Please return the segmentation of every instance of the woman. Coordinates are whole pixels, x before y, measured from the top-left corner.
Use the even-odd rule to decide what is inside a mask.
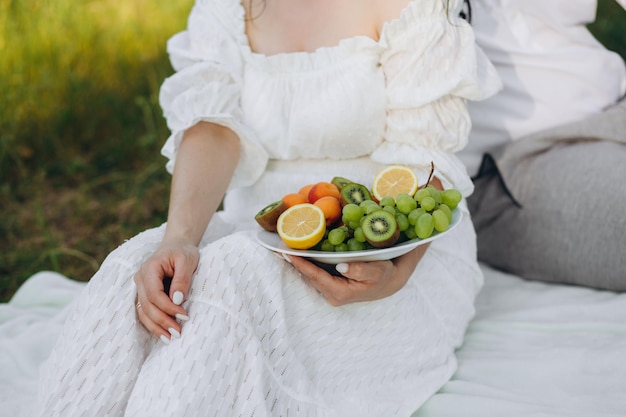
[[[161,101],[172,135],[163,148],[173,175],[168,225],[141,234],[112,252],[88,285],[43,372],[40,394],[42,415],[217,416],[407,416],[446,381],[455,370],[454,349],[460,345],[482,277],[475,258],[475,236],[468,216],[447,236],[391,261],[338,265],[339,279],[298,256],[281,259],[255,242],[254,214],[264,205],[299,187],[337,175],[368,183],[384,164],[403,163],[425,171],[433,161],[441,184],[469,194],[473,187],[461,163],[451,154],[464,146],[470,125],[464,100],[486,98],[500,87],[492,67],[474,44],[470,26],[457,17],[461,6],[457,1],[427,0],[316,2],[270,1],[198,0],[190,15],[188,30],[171,38],[168,47],[176,73],[162,86]],[[169,291],[164,293],[163,278],[172,277]],[[224,195],[224,211],[215,212]]]

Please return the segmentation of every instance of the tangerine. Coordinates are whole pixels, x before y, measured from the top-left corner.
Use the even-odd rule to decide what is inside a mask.
[[[308,203],[314,203],[319,199],[326,196],[331,196],[336,198],[340,200],[341,196],[339,189],[336,185],[328,182],[318,182],[313,185],[309,191],[308,196]]]
[[[314,185],[315,184],[309,184],[304,186],[297,192],[307,197],[308,200],[308,195],[311,189]]]
[[[306,203],[308,202],[307,197],[301,194],[297,193],[290,193],[283,196],[282,200],[288,208],[301,204]]]
[[[326,219],[326,223],[327,227],[335,223],[341,218],[342,214],[342,209],[340,201],[336,198],[332,196],[324,196],[315,201],[313,204],[321,208],[324,213]]]

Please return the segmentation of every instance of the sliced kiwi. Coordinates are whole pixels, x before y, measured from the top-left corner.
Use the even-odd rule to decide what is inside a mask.
[[[342,202],[343,205],[351,203],[359,205],[364,201],[372,199],[371,195],[367,187],[361,184],[357,183],[349,183],[344,186],[340,191]]]
[[[366,215],[361,224],[362,229],[366,239],[371,245],[377,248],[384,248],[392,246],[398,241],[400,234],[395,215],[385,210],[377,210],[367,215]]]
[[[262,209],[255,215],[255,219],[260,226],[264,229],[271,232],[275,232],[277,229],[277,222],[279,217],[287,208],[286,204],[281,200],[279,200],[268,205]]]
[[[352,181],[346,178],[340,176],[336,176],[332,178],[331,183],[335,185],[340,190],[344,187],[349,184],[354,183],[354,181]]]

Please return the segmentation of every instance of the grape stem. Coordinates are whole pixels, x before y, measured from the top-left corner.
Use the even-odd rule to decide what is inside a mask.
[[[426,183],[422,186],[419,188],[424,188],[428,186],[430,183],[433,177],[435,168],[434,163],[435,162],[431,161],[431,169]]]

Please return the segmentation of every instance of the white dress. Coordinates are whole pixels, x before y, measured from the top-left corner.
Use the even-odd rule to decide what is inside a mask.
[[[451,17],[445,15],[445,0],[412,1],[399,18],[386,25],[378,42],[362,35],[310,53],[294,53],[266,56],[251,52],[245,34],[243,9],[236,0],[198,0],[190,16],[188,29],[172,38],[167,47],[177,72],[162,87],[161,101],[172,135],[163,150],[173,164],[182,131],[203,119],[231,127],[240,137],[244,152],[221,211],[213,217],[200,246],[200,260],[185,307],[191,319],[183,325],[183,337],[165,345],[148,333],[135,318],[133,273],[158,245],[165,227],[148,230],[120,246],[107,257],[78,300],[54,351],[41,372],[40,395],[41,416],[247,416],[385,417],[410,415],[452,375],[456,367],[454,351],[461,343],[466,326],[474,313],[473,300],[483,281],[476,260],[475,236],[468,215],[454,231],[433,243],[406,286],[390,298],[332,308],[315,290],[307,286],[292,266],[255,242],[254,215],[259,208],[308,183],[340,175],[368,183],[383,164],[406,163],[425,170],[433,160],[444,183],[468,194],[473,189],[464,168],[452,153],[464,147],[470,126],[465,100],[489,97],[500,85],[492,67],[474,44],[471,28],[454,14],[459,5],[451,1]]]

